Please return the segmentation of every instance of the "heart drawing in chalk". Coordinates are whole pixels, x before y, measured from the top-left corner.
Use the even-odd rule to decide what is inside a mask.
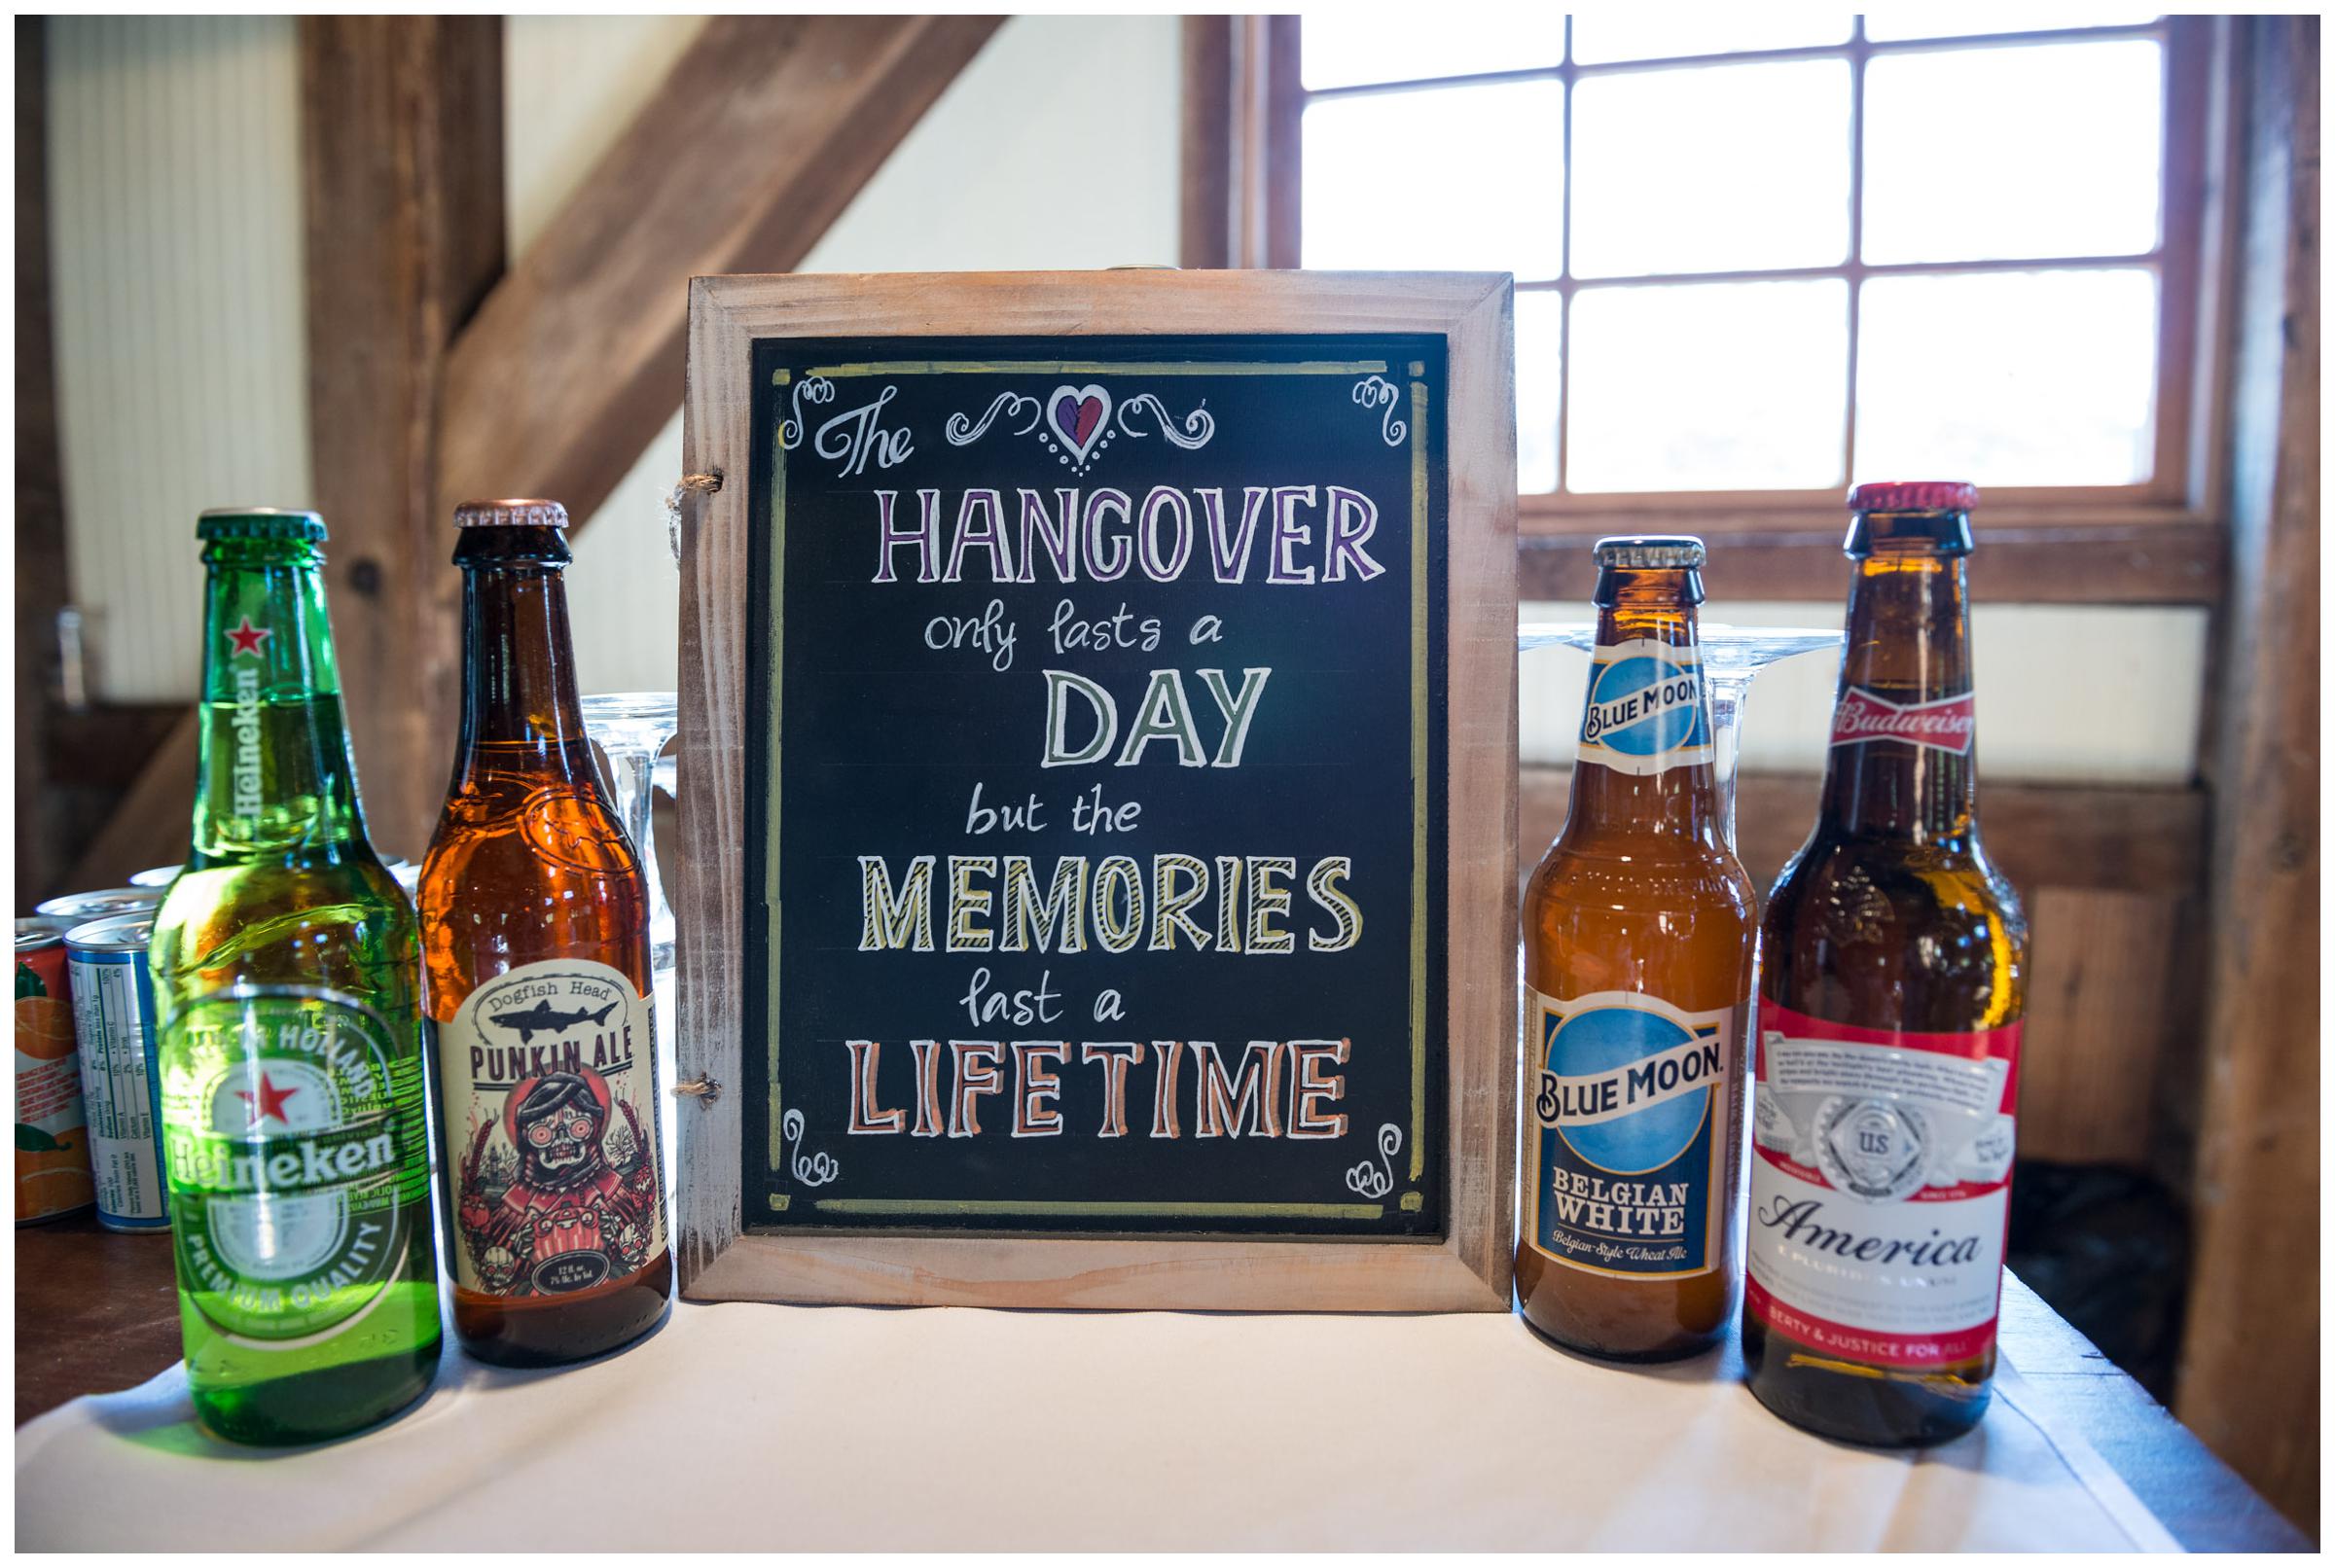
[[[1048,401],[1048,423],[1076,462],[1085,464],[1103,436],[1111,407],[1110,395],[1100,384],[1092,384],[1076,388],[1065,385],[1057,388]]]

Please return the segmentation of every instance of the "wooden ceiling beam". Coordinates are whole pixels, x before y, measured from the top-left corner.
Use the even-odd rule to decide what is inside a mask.
[[[706,273],[792,270],[998,26],[997,17],[751,17],[712,18],[633,122],[487,300],[449,356],[439,428],[439,513],[476,494],[546,496],[561,500],[580,521],[603,502],[682,402],[688,279]]]
[[[369,823],[381,853],[419,856],[434,820],[455,741],[459,584],[449,567],[450,530],[435,484],[439,404],[447,356],[458,331],[504,272],[503,32],[499,17],[305,17],[299,23],[310,439],[315,498],[332,530],[331,570],[337,649]]]

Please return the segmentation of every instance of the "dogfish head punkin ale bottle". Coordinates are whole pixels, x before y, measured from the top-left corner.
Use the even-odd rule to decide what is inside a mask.
[[[454,562],[463,572],[463,675],[459,743],[453,776],[418,882],[426,1011],[435,1023],[449,1262],[457,1335],[473,1356],[505,1365],[549,1366],[593,1357],[643,1336],[665,1314],[672,1273],[665,1218],[646,878],[595,770],[579,701],[562,575],[570,560],[564,509],[554,501],[501,500],[459,506]]]

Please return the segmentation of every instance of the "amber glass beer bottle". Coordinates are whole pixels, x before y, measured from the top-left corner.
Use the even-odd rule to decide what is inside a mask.
[[[1855,566],[1822,803],[1813,835],[1775,886],[1765,919],[1760,1045],[1754,1097],[1744,1354],[1751,1388],[1779,1416],[1829,1437],[1887,1446],[1941,1442],[1976,1424],[1989,1399],[2011,1169],[2028,932],[2014,892],[1985,855],[1978,829],[1966,570],[1975,489],[1966,483],[1923,482],[1859,485],[1846,548]]]
[[[1725,837],[1697,627],[1704,545],[1691,537],[1602,539],[1596,548],[1598,629],[1565,827],[1534,873],[1524,900],[1525,979],[1524,1194],[1515,1280],[1524,1318],[1567,1347],[1616,1359],[1652,1360],[1690,1354],[1712,1343],[1728,1322],[1740,1279],[1733,1229],[1757,923],[1755,891]]]
[[[427,1012],[437,1026],[437,1071],[456,1331],[474,1356],[508,1365],[558,1365],[614,1349],[650,1330],[665,1311],[672,1273],[663,1207],[646,884],[634,850],[603,795],[581,718],[563,587],[566,513],[554,501],[494,501],[458,507],[455,562],[464,571],[463,693],[459,748],[451,784],[418,881]]]

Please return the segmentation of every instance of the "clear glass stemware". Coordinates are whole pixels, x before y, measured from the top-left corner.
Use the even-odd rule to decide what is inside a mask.
[[[586,695],[582,702],[588,733],[603,755],[613,805],[634,846],[647,885],[659,1080],[668,1093],[676,1079],[676,924],[657,864],[653,830],[655,786],[662,783],[671,790],[671,765],[662,755],[677,731],[677,702],[673,693],[624,693]],[[675,1119],[659,1107],[667,1178],[674,1170]]]
[[[1784,659],[1842,645],[1841,631],[1811,628],[1781,628],[1704,624],[1698,628],[1713,726],[1714,767],[1720,792],[1724,828],[1729,844],[1736,845],[1736,789],[1742,705],[1759,671]],[[1595,647],[1595,623],[1524,623],[1519,625],[1519,653],[1557,644],[1589,653]]]

